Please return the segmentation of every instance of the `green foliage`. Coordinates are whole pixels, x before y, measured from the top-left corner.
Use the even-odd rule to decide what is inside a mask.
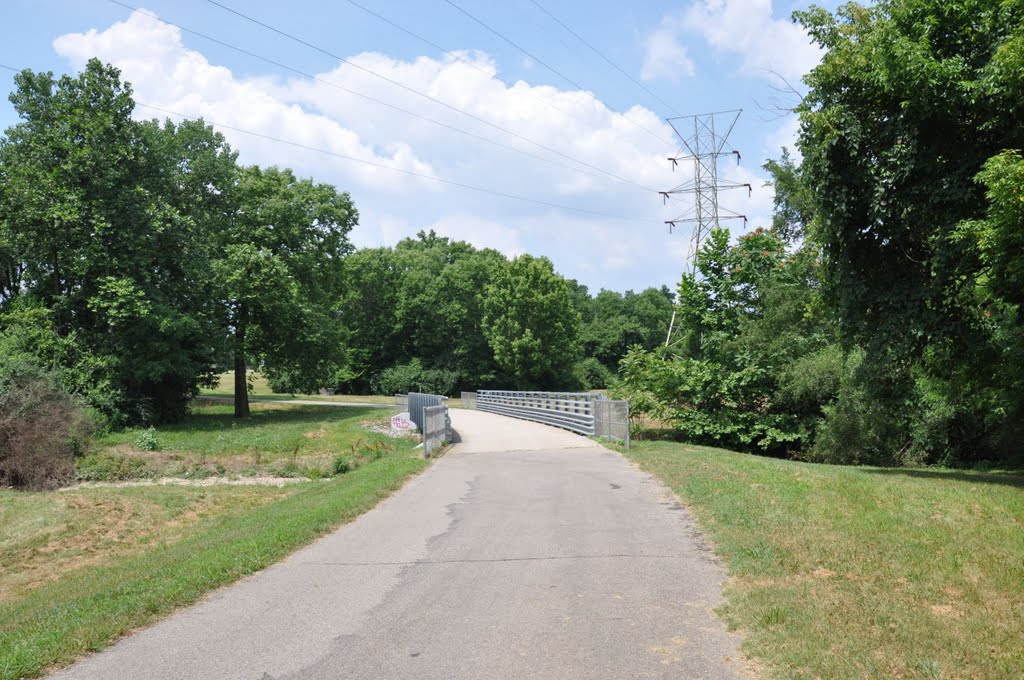
[[[772,229],[786,242],[795,242],[805,238],[815,213],[814,196],[802,175],[802,168],[794,162],[787,149],[783,146],[779,160],[770,159],[762,166],[771,176],[771,182],[774,192]]]
[[[1020,68],[1024,43],[1024,5],[993,0],[884,0],[869,8],[847,4],[833,14],[819,8],[795,15],[826,52],[821,64],[804,79],[810,90],[800,106],[802,166],[798,172],[814,199],[810,235],[822,247],[823,291],[840,324],[847,344],[865,349],[858,387],[843,398],[833,415],[845,433],[834,442],[863,441],[884,460],[903,459],[968,463],[1003,457],[1022,444],[1021,333],[1017,311],[1021,300],[1021,173],[1019,151],[1024,145]],[[864,437],[851,437],[850,427],[862,422]]]
[[[237,211],[221,232],[212,265],[217,287],[228,310],[224,332],[232,337],[235,368],[244,375],[246,359],[256,359],[270,379],[287,384],[290,391],[313,392],[335,371],[342,360],[343,339],[335,314],[344,256],[351,250],[347,235],[359,218],[348,194],[338,192],[333,186],[297,179],[288,169],[250,167],[241,169],[236,187]],[[236,394],[236,416],[248,416],[247,392]]]
[[[752,364],[725,366],[714,361],[683,357],[664,360],[649,352],[634,350],[622,360],[621,374],[626,397],[631,398],[631,408],[669,423],[689,441],[700,443],[719,443],[736,448],[776,454],[798,447],[810,434],[808,424],[792,413],[773,408],[771,401],[764,396],[763,386],[769,378],[764,369]]]
[[[5,261],[0,308],[11,308],[18,297],[30,296],[47,310],[54,339],[49,349],[64,350],[65,339],[89,360],[77,388],[115,423],[178,419],[212,365],[215,351],[209,346],[209,301],[204,295],[206,233],[206,207],[226,193],[233,176],[234,156],[216,133],[201,123],[156,125],[133,120],[131,88],[120,81],[118,70],[92,59],[77,78],[25,71],[16,76],[17,89],[10,98],[21,119],[0,142],[0,260]],[[63,363],[67,369],[79,371],[78,361]],[[55,358],[39,354],[45,363]]]
[[[445,391],[495,385],[497,369],[492,352],[481,330],[484,290],[499,268],[507,266],[505,257],[493,250],[478,250],[467,243],[438,236],[432,231],[400,242],[393,248],[377,248],[358,251],[346,259],[342,320],[347,332],[348,362],[339,374],[337,383],[344,390],[357,393],[368,391],[385,370],[409,364],[412,359],[418,359],[431,369],[455,376],[456,384]]]
[[[342,475],[351,471],[354,467],[351,461],[346,457],[342,455],[337,455],[333,460],[331,466],[331,470],[334,475]]]
[[[135,447],[143,451],[158,451],[160,447],[156,429],[152,427],[139,431],[135,438]]]
[[[614,375],[603,363],[593,356],[589,356],[577,362],[573,370],[575,377],[575,382],[583,389],[587,390],[607,388],[611,384],[614,379]]]
[[[964,240],[973,241],[983,266],[977,283],[989,297],[1012,306],[1018,311],[1024,302],[1024,159],[1019,151],[1008,151],[988,159],[976,179],[986,187],[987,213],[983,219],[964,222],[959,227],[959,236]]]
[[[145,478],[152,476],[152,472],[148,468],[144,459],[137,457],[102,451],[79,458],[75,465],[77,478],[81,481],[113,482]]]
[[[455,375],[455,388],[441,390],[448,395],[455,390],[511,386],[514,376],[496,360],[495,351],[488,339],[485,322],[485,301],[498,277],[508,280],[509,260],[495,250],[477,250],[470,244],[441,237],[431,231],[401,241],[393,248],[374,248],[357,251],[344,260],[345,280],[341,314],[346,331],[347,363],[339,371],[335,382],[343,391],[389,393],[397,378],[410,375],[411,360],[418,359],[424,370],[445,371]],[[606,385],[608,371],[614,372],[622,355],[634,343],[651,349],[663,341],[671,315],[673,294],[665,288],[623,293],[602,290],[592,299],[583,285],[564,280],[571,305],[583,319],[577,340],[585,356],[598,360],[607,369],[603,372],[588,361],[589,383]],[[558,388],[573,386],[576,370],[567,371],[551,384]],[[402,392],[420,382],[438,382],[409,376],[397,381]]]
[[[425,368],[420,359],[416,358],[405,364],[398,365],[384,370],[372,380],[371,385],[374,394],[405,394],[409,392],[419,392],[443,395],[452,395],[460,377],[454,371],[442,369],[431,369]]]
[[[669,424],[689,441],[719,444],[763,453],[794,455],[811,445],[816,423],[838,391],[843,353],[830,329],[830,316],[821,309],[817,293],[818,261],[811,246],[787,253],[781,236],[773,230],[756,229],[730,246],[727,230],[713,230],[697,255],[698,276],[686,275],[681,282],[677,318],[681,338],[671,354],[634,349],[621,361],[618,393],[630,399],[634,412]]]
[[[672,316],[674,295],[665,287],[646,289],[638,294],[628,290],[623,294],[602,289],[594,298],[586,297],[586,288],[581,286],[583,297],[574,304],[580,312],[582,319],[579,335],[582,352],[585,357],[596,359],[610,372],[616,371],[620,360],[632,346],[640,346],[648,350],[653,349],[663,342]],[[607,377],[593,383],[603,386],[607,383]],[[592,375],[595,380],[600,376],[596,373]]]
[[[497,364],[518,389],[562,389],[572,381],[571,370],[579,354],[578,341],[579,314],[573,305],[572,292],[567,282],[555,273],[552,263],[548,259],[522,255],[513,260],[495,276],[494,282],[486,287],[483,328]]]

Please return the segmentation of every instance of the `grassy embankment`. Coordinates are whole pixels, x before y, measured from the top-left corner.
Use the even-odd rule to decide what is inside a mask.
[[[333,528],[365,512],[425,466],[410,440],[393,440],[365,429],[390,416],[389,410],[258,404],[249,423],[233,424],[228,404],[201,407],[182,424],[156,430],[159,451],[140,451],[134,446],[138,431],[100,438],[98,459],[113,461],[112,470],[153,477],[177,474],[203,478],[202,485],[80,486],[55,492],[0,491],[0,680],[30,677],[105,646],[118,637],[193,602],[207,592],[267,566]],[[228,480],[283,473],[296,475],[296,482],[282,485],[228,485]],[[335,473],[334,462],[338,458],[347,472]],[[330,473],[334,478],[308,479]]]
[[[1024,678],[1024,477],[1018,474],[978,473],[937,469],[888,469],[815,465],[664,442],[636,442],[627,455],[669,485],[686,503],[715,544],[731,576],[720,613],[731,627],[745,631],[745,651],[766,664],[769,678]]]

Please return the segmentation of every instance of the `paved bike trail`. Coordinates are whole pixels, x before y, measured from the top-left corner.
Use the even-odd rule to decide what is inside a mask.
[[[688,514],[659,482],[593,441],[550,427],[473,411],[452,410],[453,426],[463,440],[396,494],[360,518],[278,563],[52,676],[61,680],[170,679],[308,680],[334,678],[384,679],[595,678],[733,678],[746,676],[735,639],[711,611],[720,601],[721,570],[696,532]]]

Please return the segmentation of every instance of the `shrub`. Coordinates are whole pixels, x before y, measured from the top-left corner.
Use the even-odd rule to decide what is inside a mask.
[[[151,473],[144,460],[136,457],[113,454],[108,452],[101,452],[94,454],[88,455],[78,460],[76,466],[77,476],[80,481],[120,481],[150,477]]]
[[[433,369],[425,368],[419,359],[415,358],[406,364],[398,365],[382,370],[371,382],[371,390],[377,394],[398,394],[412,392],[420,392],[444,395],[449,395],[453,393],[459,380],[459,372],[446,369]]]
[[[27,359],[4,357],[0,362],[0,485],[36,490],[57,488],[74,480],[74,458],[85,452],[90,434],[90,425],[85,408],[77,398],[60,389],[54,377]]]
[[[353,466],[349,459],[342,455],[338,455],[334,459],[331,467],[333,474],[338,475],[345,474],[352,470]]]
[[[611,371],[597,359],[593,357],[588,357],[576,363],[573,371],[575,380],[582,388],[586,390],[607,388],[613,380],[613,375]]]
[[[160,448],[155,428],[152,426],[144,430],[139,431],[135,438],[135,446],[139,449],[145,451],[158,451]]]
[[[305,476],[309,479],[313,480],[320,479],[324,478],[328,476],[321,468],[317,467],[312,467],[305,470]]]
[[[294,478],[304,476],[305,472],[295,461],[289,461],[277,472],[278,476],[286,478]]]

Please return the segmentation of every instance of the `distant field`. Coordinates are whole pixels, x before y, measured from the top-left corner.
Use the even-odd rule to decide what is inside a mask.
[[[770,678],[1024,678],[1024,475],[942,470],[858,468],[806,464],[665,442],[637,442],[626,454],[643,468],[665,481],[693,511],[726,563],[731,578],[726,589],[727,604],[719,611],[730,625],[745,632],[745,651],[768,665]]]
[[[139,449],[140,430],[101,437],[97,453],[80,462],[98,476],[121,479],[54,492],[27,493],[0,489],[0,680],[37,676],[50,667],[65,664],[194,601],[208,591],[263,568],[324,533],[370,509],[428,463],[420,459],[413,439],[393,439],[365,428],[384,424],[391,410],[267,404],[254,404],[250,421],[234,422],[229,404],[200,405],[184,423],[145,433],[159,445],[157,452]],[[186,478],[181,485],[140,485],[168,475]]]
[[[349,403],[394,404],[394,395],[335,395],[305,394],[283,394],[273,392],[265,378],[257,373],[249,373],[249,379],[254,389],[249,393],[252,399],[294,400],[292,399],[325,401]],[[234,397],[233,381],[234,377],[232,373],[224,373],[219,376],[220,381],[217,387],[210,389],[204,389],[200,392],[203,396]],[[461,408],[461,400],[457,397],[449,400],[448,405],[452,408]]]

